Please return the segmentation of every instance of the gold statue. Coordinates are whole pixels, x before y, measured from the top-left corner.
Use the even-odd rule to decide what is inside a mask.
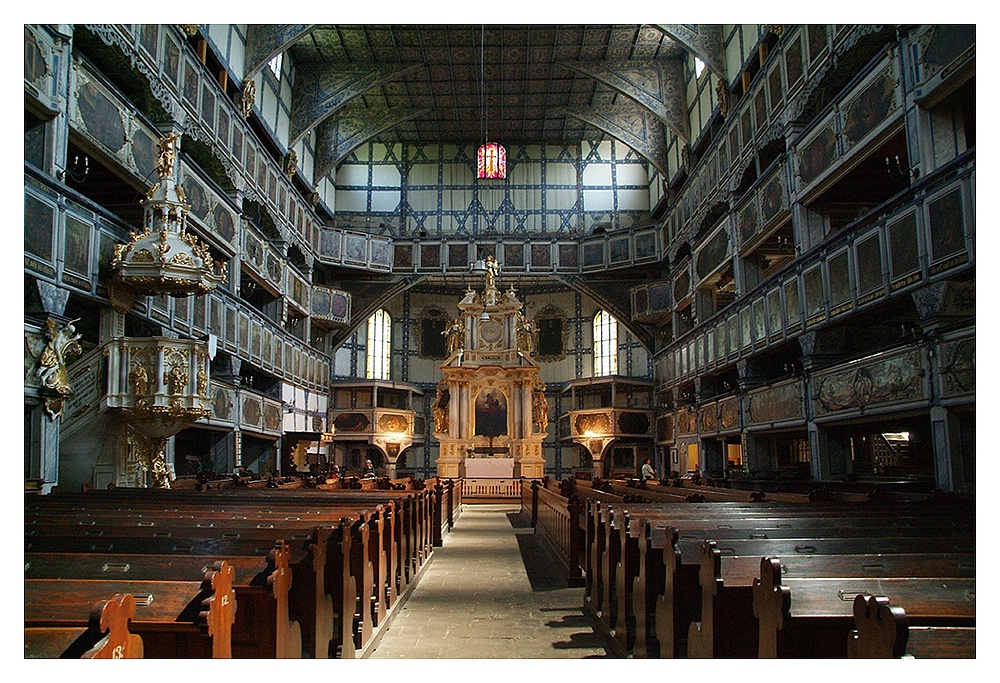
[[[454,319],[446,329],[441,333],[447,336],[448,350],[449,354],[454,352],[462,348],[463,340],[462,338],[465,332],[464,323],[460,317]]]
[[[499,273],[500,269],[500,265],[494,256],[490,255],[485,258],[486,278],[486,290],[495,290],[495,283],[496,277]]]
[[[539,432],[545,432],[548,424],[548,412],[549,408],[547,400],[545,397],[545,385],[539,377],[536,377],[533,389],[533,394],[532,401],[534,422]]]
[[[175,364],[171,368],[167,377],[165,377],[165,383],[168,383],[170,387],[170,393],[174,395],[182,394],[186,388],[189,380],[188,373],[182,369],[179,364]]]
[[[449,417],[447,407],[450,394],[446,388],[443,388],[443,382],[438,384],[436,399],[433,408],[434,422],[435,426],[434,429],[436,433],[443,433],[449,431]]]
[[[175,142],[180,139],[181,134],[177,133],[171,133],[160,139],[159,144],[159,152],[157,158],[157,166],[160,177],[172,177],[176,156]]]
[[[519,349],[529,354],[534,353],[534,336],[537,331],[537,327],[534,322],[526,317],[522,314],[518,312],[516,329],[517,337],[517,345]]]
[[[144,364],[143,366],[140,362],[133,371],[133,381],[134,393],[139,396],[145,396],[148,392],[148,376]]]

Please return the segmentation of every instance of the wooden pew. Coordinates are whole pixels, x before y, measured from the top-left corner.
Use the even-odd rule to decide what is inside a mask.
[[[896,534],[877,541],[890,549],[903,530],[915,525],[930,544],[935,536],[945,543],[962,543],[961,538],[952,538],[956,529],[970,526],[960,510],[948,515],[898,517],[891,520],[859,514],[863,508],[854,507],[855,515],[847,515],[843,506],[822,510],[813,505],[776,507],[757,505],[756,512],[740,506],[709,504],[694,506],[650,506],[639,504],[601,509],[599,504],[593,504],[592,512],[595,539],[588,539],[592,556],[589,562],[597,586],[589,597],[591,606],[622,649],[633,647],[634,633],[647,633],[646,643],[639,643],[637,656],[645,655],[643,644],[649,646],[649,629],[655,620],[647,611],[654,607],[661,611],[667,606],[642,596],[636,598],[632,589],[635,583],[641,581],[642,590],[650,590],[647,579],[638,575],[648,569],[648,558],[640,557],[639,538],[645,533],[636,522],[629,522],[630,515],[649,518],[665,526],[668,520],[680,529],[679,547],[687,548],[684,560],[675,566],[672,578],[675,627],[684,631],[676,634],[674,651],[682,655],[688,621],[697,621],[700,608],[697,584],[700,544],[708,535],[740,541],[786,538],[785,549],[793,540],[803,553],[812,547],[813,536],[829,540],[882,536],[887,526],[894,526]],[[642,551],[656,550],[648,538]],[[673,656],[669,644],[662,656]],[[777,516],[785,516],[784,522],[774,522]],[[656,595],[670,595],[657,590]]]
[[[80,526],[36,524],[25,526],[35,534],[26,535],[26,551],[121,552],[223,557],[233,559],[242,557],[259,562],[273,545],[276,534],[290,535],[287,545],[291,577],[298,577],[298,590],[292,594],[287,612],[301,630],[306,656],[323,658],[334,652],[351,657],[360,644],[358,631],[370,635],[373,616],[371,596],[374,592],[368,541],[371,521],[368,515],[358,512],[353,519],[341,518],[335,526],[316,526],[312,521],[286,520],[284,525],[258,512],[259,520],[231,514],[239,508],[232,508],[229,513],[196,512],[201,519],[182,518],[175,512],[146,512],[139,520],[117,517],[98,510],[84,527],[86,536],[79,536]],[[274,600],[288,600],[289,591],[284,589],[284,595],[276,594]],[[282,617],[275,614],[276,623],[282,623]]]
[[[292,491],[269,489],[249,491],[245,489],[233,489],[203,493],[162,490],[145,493],[151,490],[142,490],[144,498],[174,503],[183,502],[204,502],[211,499],[214,504],[235,498],[243,500],[269,501],[273,504],[300,504],[313,507],[318,512],[329,507],[348,507],[357,506],[361,509],[372,506],[390,504],[394,501],[400,502],[397,514],[402,524],[399,534],[406,546],[401,552],[405,554],[408,564],[399,566],[404,574],[397,582],[408,583],[430,555],[434,541],[433,518],[435,503],[433,490],[425,488],[419,491],[344,491],[320,485],[315,489],[299,489]],[[108,494],[121,496],[121,488]],[[245,498],[258,494],[260,498]]]
[[[532,525],[536,532],[544,539],[565,568],[568,586],[585,586],[583,570],[581,559],[585,543],[585,527],[581,527],[581,520],[583,509],[579,498],[568,499],[547,485],[536,481],[530,482],[522,480],[523,495],[521,499],[529,504],[527,511],[522,504],[522,510],[532,515]]]
[[[890,605],[889,599],[883,596],[857,595],[853,607],[855,629],[850,633],[848,643],[848,658],[976,658],[975,642],[976,630],[974,626],[909,626],[904,608]]]
[[[224,562],[219,562],[198,581],[157,581],[25,579],[25,629],[78,627],[89,624],[81,615],[88,614],[94,604],[108,594],[132,594],[136,608],[130,632],[142,638],[144,658],[230,658],[232,653],[230,637],[237,607],[231,584],[233,569]]]
[[[234,573],[231,583],[238,607],[231,634],[232,656],[236,658],[300,658],[302,651],[302,637],[299,622],[289,619],[289,590],[292,579],[287,545],[280,541],[266,556],[227,556],[226,562]],[[25,554],[25,579],[81,580],[100,581],[126,578],[130,581],[172,581],[180,578],[200,575],[215,563],[215,556],[194,556],[126,554],[29,553]]]
[[[24,630],[24,658],[133,659],[143,659],[143,642],[141,637],[130,632],[129,623],[135,617],[136,609],[135,598],[130,594],[116,594],[110,599],[98,601],[90,613],[87,625],[83,627],[65,626],[58,627],[26,626]]]
[[[753,586],[760,573],[760,555],[736,556],[722,554],[715,540],[702,543],[700,578],[702,603],[699,622],[692,622],[689,627],[688,642],[688,657],[695,658],[727,657],[740,658],[756,657],[758,649],[758,625],[753,609]],[[975,553],[917,553],[883,554],[859,553],[824,555],[817,554],[780,556],[784,579],[809,577],[826,579],[845,577],[868,578],[975,578]]]
[[[431,524],[416,517],[429,514],[430,492],[421,498],[405,497],[398,492],[350,492],[344,496],[315,490],[289,492],[266,489],[249,491],[236,489],[227,491],[202,493],[190,491],[179,492],[115,491],[101,498],[102,505],[108,509],[112,500],[118,509],[134,508],[137,514],[155,500],[170,506],[169,510],[179,514],[185,505],[195,506],[183,516],[198,517],[201,533],[208,517],[205,506],[222,507],[243,504],[257,505],[253,516],[260,518],[266,516],[258,509],[265,504],[276,508],[273,513],[283,520],[280,526],[288,530],[279,509],[287,511],[295,506],[304,506],[314,514],[328,513],[333,509],[331,502],[352,509],[373,501],[389,502],[385,519],[373,518],[368,522],[375,530],[372,536],[382,543],[365,544],[371,557],[363,563],[356,559],[352,563],[354,570],[362,573],[354,583],[360,593],[365,593],[358,599],[367,599],[364,575],[366,568],[375,575],[369,607],[359,607],[356,620],[360,635],[345,638],[346,630],[341,622],[339,643],[333,649],[349,657],[352,650],[368,639],[373,627],[379,624],[405,584],[410,581],[420,561],[429,556]],[[399,517],[409,524],[409,532],[405,526],[394,524],[396,507],[403,513]],[[63,505],[78,506],[81,502],[63,496],[59,499]],[[321,646],[314,646],[313,651],[323,657]],[[335,589],[326,599],[341,599],[333,596],[339,591]],[[337,579],[341,589],[350,582]],[[374,584],[385,587],[384,592],[374,588]],[[355,549],[362,547],[362,543],[355,543]],[[321,625],[317,624],[316,632],[321,632]],[[329,574],[337,574],[334,566]],[[317,517],[307,517],[315,522]],[[404,551],[411,553],[404,558]],[[169,548],[166,552],[177,552]]]
[[[762,557],[760,567],[760,575],[753,585],[753,608],[759,624],[758,658],[847,657],[848,640],[854,623],[854,602],[858,595],[884,595],[897,604],[907,605],[907,624],[926,626],[952,626],[973,627],[975,623],[975,578],[860,578],[850,577],[832,578],[818,577],[782,578],[782,562],[776,557]]]

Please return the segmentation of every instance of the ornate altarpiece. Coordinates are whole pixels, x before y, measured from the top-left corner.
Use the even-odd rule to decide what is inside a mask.
[[[438,476],[445,478],[464,477],[467,458],[512,458],[514,477],[539,478],[543,477],[545,462],[542,453],[542,442],[547,436],[548,408],[540,375],[540,367],[531,357],[536,330],[533,322],[522,314],[523,305],[511,285],[505,293],[497,289],[498,263],[491,255],[483,262],[487,287],[481,292],[469,288],[458,305],[460,313],[445,331],[448,337],[449,357],[441,366],[444,375],[438,385],[434,409],[434,434],[441,444],[437,462]]]

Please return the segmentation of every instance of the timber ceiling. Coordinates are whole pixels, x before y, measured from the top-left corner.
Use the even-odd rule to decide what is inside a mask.
[[[624,93],[566,65],[575,62],[627,64],[647,64],[652,61],[680,61],[685,49],[660,27],[650,25],[313,25],[299,32],[287,49],[296,64],[296,79],[306,72],[353,67],[399,67],[401,71],[351,99],[347,107],[355,114],[378,116],[379,112],[412,110],[420,113],[370,137],[381,142],[479,144],[486,135],[505,144],[570,143],[608,138],[608,133],[566,112],[611,107],[629,100]]]

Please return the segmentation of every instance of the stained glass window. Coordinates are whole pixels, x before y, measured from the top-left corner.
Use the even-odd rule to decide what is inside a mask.
[[[477,166],[478,170],[477,177],[480,179],[504,179],[506,176],[506,151],[504,147],[498,143],[492,142],[487,142],[479,148],[477,158],[478,164]]]

